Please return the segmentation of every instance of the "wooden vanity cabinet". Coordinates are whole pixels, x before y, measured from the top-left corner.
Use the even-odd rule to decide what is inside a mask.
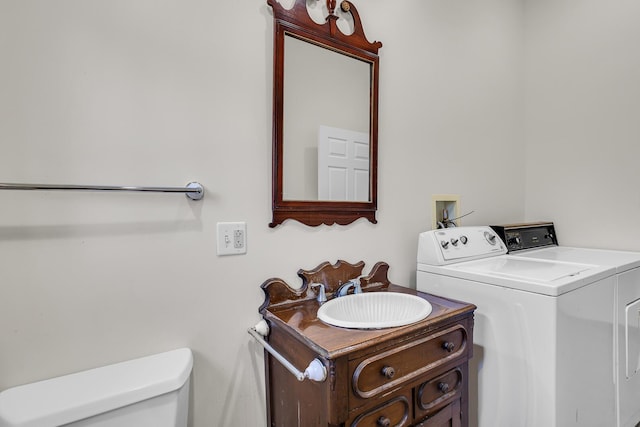
[[[425,320],[406,326],[374,330],[357,330],[335,327],[318,320],[316,314],[319,305],[314,293],[304,288],[308,283],[317,283],[317,277],[310,277],[321,268],[339,270],[353,265],[339,261],[337,265],[323,264],[313,271],[299,271],[304,283],[300,290],[282,288],[279,279],[272,279],[262,285],[267,297],[260,311],[270,327],[268,343],[301,371],[315,358],[321,360],[329,375],[324,382],[300,381],[265,350],[265,364],[268,426],[273,427],[343,427],[402,427],[411,426],[436,427],[468,425],[468,362],[472,355],[473,305],[443,298],[388,283],[386,279],[387,264],[378,262],[368,277],[362,279],[363,291],[410,293],[428,299],[434,310]],[[285,290],[295,293],[294,298],[282,299]],[[326,283],[327,290],[335,291],[331,283]]]

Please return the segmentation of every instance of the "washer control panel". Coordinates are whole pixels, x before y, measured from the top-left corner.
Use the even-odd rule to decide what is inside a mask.
[[[450,263],[464,261],[507,253],[506,248],[496,232],[489,227],[481,226],[474,227],[460,227],[432,230],[420,234],[418,249],[418,263],[433,265],[442,265]]]

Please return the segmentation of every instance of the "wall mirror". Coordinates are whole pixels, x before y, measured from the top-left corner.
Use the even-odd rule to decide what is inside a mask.
[[[359,15],[353,4],[346,0],[337,5],[335,0],[288,0],[288,7],[285,0],[266,0],[273,11],[274,20],[273,155],[273,217],[270,227],[274,227],[288,219],[293,219],[310,226],[338,224],[345,225],[363,217],[374,223],[377,206],[377,128],[379,59],[378,50],[383,44],[377,41],[372,43],[366,39]]]

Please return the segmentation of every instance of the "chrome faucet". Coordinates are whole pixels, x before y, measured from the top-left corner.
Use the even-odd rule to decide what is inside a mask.
[[[337,293],[337,297],[347,296],[349,289],[353,287],[354,291],[353,293],[356,294],[362,293],[362,287],[361,289],[360,279],[362,276],[350,280],[340,286]]]
[[[316,299],[321,304],[327,301],[325,289],[325,287],[323,283],[313,283],[309,286],[312,288],[318,287],[319,288],[318,295]]]

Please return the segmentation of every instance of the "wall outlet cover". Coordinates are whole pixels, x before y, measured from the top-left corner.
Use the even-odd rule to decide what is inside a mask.
[[[246,226],[246,222],[219,222],[217,225],[217,255],[230,255],[245,254],[247,251]]]

